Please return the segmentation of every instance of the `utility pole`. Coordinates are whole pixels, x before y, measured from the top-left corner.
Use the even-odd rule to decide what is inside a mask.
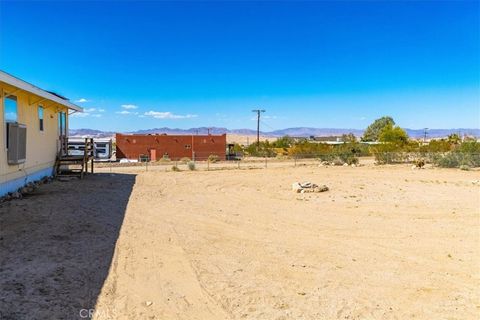
[[[265,110],[259,109],[255,109],[251,111],[257,113],[257,149],[259,146],[259,136],[260,120],[260,114],[264,112],[265,112]]]
[[[424,143],[426,143],[427,133],[428,128],[424,128]]]

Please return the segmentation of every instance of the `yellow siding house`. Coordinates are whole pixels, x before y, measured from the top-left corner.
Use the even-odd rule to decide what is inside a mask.
[[[60,141],[67,136],[68,128],[68,115],[77,112],[82,112],[83,110],[65,98],[53,93],[44,90],[0,70],[0,196],[13,192],[30,182],[52,175],[57,154],[61,145]]]

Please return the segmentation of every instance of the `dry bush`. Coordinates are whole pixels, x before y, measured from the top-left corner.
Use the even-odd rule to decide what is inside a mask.
[[[208,161],[211,163],[215,163],[219,161],[219,159],[218,155],[214,154],[212,154],[208,156]]]

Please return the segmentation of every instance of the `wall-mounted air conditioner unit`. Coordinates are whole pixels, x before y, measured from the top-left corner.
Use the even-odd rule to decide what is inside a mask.
[[[24,163],[26,160],[26,131],[27,129],[25,125],[16,123],[7,123],[7,152],[8,164],[12,165]]]

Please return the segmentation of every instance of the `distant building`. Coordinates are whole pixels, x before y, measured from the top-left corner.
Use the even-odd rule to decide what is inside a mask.
[[[61,142],[66,140],[68,129],[68,115],[74,112],[82,112],[82,108],[73,104],[66,98],[54,93],[44,90],[0,70],[0,196],[16,190],[28,183],[53,174],[56,157],[62,146]]]
[[[206,160],[211,155],[216,155],[221,160],[225,160],[227,147],[226,138],[226,134],[218,135],[177,135],[155,134],[122,134],[116,133],[116,159],[128,159],[137,160],[141,157],[147,157],[152,161],[160,160],[162,158],[167,158],[173,160],[178,160],[184,158],[188,158],[194,160]]]

